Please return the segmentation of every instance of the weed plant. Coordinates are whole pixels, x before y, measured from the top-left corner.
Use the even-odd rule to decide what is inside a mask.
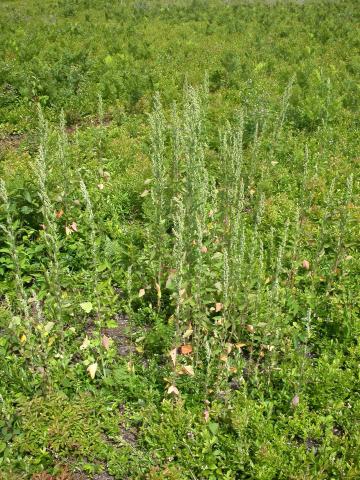
[[[0,5],[4,58],[1,62],[0,199],[0,479],[119,479],[357,479],[360,475],[358,426],[360,419],[358,253],[358,127],[356,2],[254,3],[209,1],[97,2],[65,0],[56,4],[17,1]]]

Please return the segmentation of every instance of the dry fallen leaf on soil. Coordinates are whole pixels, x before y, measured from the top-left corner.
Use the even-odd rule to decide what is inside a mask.
[[[138,294],[139,298],[143,297],[145,294],[145,289],[141,288],[143,289],[140,289]]]
[[[246,330],[250,333],[254,333],[255,329],[254,329],[253,325],[248,324],[247,326],[246,324]]]
[[[76,232],[78,231],[77,227],[77,223],[76,222],[72,222],[70,226],[73,231]]]
[[[299,401],[299,396],[297,395],[295,395],[292,400],[291,402],[292,406],[296,407],[297,405],[298,407]]]
[[[63,209],[60,210],[55,213],[56,218],[59,219],[63,216],[64,212]]]

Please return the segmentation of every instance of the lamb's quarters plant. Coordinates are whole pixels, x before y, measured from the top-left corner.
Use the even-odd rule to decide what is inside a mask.
[[[359,478],[360,423],[358,252],[359,229],[357,40],[356,33],[357,2],[252,3],[211,1],[99,2],[68,0],[56,4],[15,1],[0,4],[1,37],[4,54],[0,69],[0,199],[0,478],[41,480],[130,479],[322,479]]]

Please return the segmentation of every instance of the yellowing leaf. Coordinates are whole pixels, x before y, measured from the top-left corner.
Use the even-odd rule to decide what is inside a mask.
[[[157,282],[156,285],[157,295],[158,299],[161,299],[161,288],[159,284]]]
[[[72,231],[66,224],[65,229],[66,236],[67,235],[71,235]]]
[[[94,380],[98,365],[97,362],[95,362],[87,367],[87,370],[91,378]]]
[[[146,197],[149,193],[149,189],[148,191],[147,189],[143,191],[140,195],[140,197]]]
[[[183,335],[183,338],[186,339],[190,337],[192,335],[193,331],[192,327],[190,324],[188,328]]]
[[[138,294],[139,298],[143,297],[145,294],[145,289],[141,288],[143,289],[140,289]]]
[[[25,334],[23,334],[22,336],[21,334],[20,341],[23,345],[26,341],[27,339],[27,338]]]
[[[83,341],[83,342],[80,347],[80,350],[84,350],[88,348],[90,345],[90,341],[88,337],[86,336],[84,340]]]
[[[176,386],[172,385],[168,388],[167,393],[170,394],[179,395],[179,391]]]
[[[101,183],[97,185],[99,189],[99,190],[103,190],[104,188],[104,184]]]
[[[170,351],[170,356],[174,366],[176,365],[177,349],[178,348],[175,348]]]
[[[194,372],[193,367],[189,365],[186,365],[182,367],[182,368],[184,372],[185,373],[191,376],[194,376]]]
[[[86,313],[90,313],[92,311],[93,307],[91,302],[84,302],[80,304],[81,309],[85,311]]]
[[[167,289],[168,288],[171,286],[172,282],[176,275],[176,271],[177,270],[173,269],[171,270],[170,271],[165,285]]]
[[[51,331],[55,324],[53,323],[55,322],[47,322],[44,327],[44,330],[47,334]]]

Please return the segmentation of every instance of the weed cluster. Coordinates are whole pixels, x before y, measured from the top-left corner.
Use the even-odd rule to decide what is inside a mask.
[[[360,437],[357,426],[360,419],[359,346],[358,246],[357,117],[353,2],[288,3],[192,2],[96,2],[66,0],[58,3],[50,17],[47,3],[27,6],[33,30],[6,30],[6,61],[0,73],[6,100],[0,104],[5,140],[12,130],[26,133],[19,146],[5,141],[1,154],[0,211],[0,479],[86,479],[102,474],[115,479],[243,479],[358,478]],[[52,39],[49,21],[61,37],[47,47],[54,56],[46,68],[41,51],[35,56],[33,49]],[[91,26],[93,55],[80,53]],[[126,37],[135,38],[135,29],[143,30],[143,41],[119,43]],[[239,55],[237,39],[254,55]],[[104,13],[95,32],[91,23],[99,11]],[[22,72],[19,78],[8,69],[10,63]],[[332,33],[336,23],[344,41]],[[19,10],[14,24],[24,24]],[[12,57],[10,45],[18,52],[19,59]]]

